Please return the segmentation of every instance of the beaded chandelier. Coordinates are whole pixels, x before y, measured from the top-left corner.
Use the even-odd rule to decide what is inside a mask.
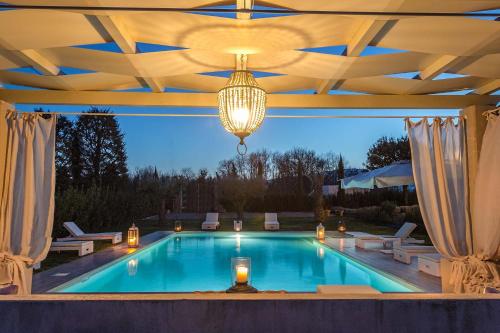
[[[237,147],[238,151],[242,155],[246,153],[246,146],[243,139],[260,127],[265,117],[266,93],[263,89],[259,87],[252,73],[246,70],[235,70],[231,75],[225,87],[218,92],[219,117],[224,128],[241,139]],[[240,147],[244,147],[244,152],[240,152]]]

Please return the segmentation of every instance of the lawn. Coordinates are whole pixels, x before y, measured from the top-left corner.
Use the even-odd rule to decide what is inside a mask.
[[[351,216],[343,216],[342,219],[346,224],[349,231],[361,231],[373,234],[394,234],[396,230],[389,226],[377,225],[364,222],[358,218]],[[317,225],[313,218],[279,218],[280,226],[280,231],[314,231]],[[47,258],[42,262],[41,269],[34,272],[40,272],[79,258],[76,251],[72,252],[49,252]],[[170,220],[160,223],[155,220],[139,220],[135,222],[139,229],[142,236],[156,231],[173,230],[174,221]],[[263,231],[264,218],[255,218],[251,219],[245,219],[243,226],[243,231]],[[199,231],[201,228],[201,220],[182,220],[183,231]],[[326,230],[335,230],[339,220],[339,216],[330,216],[324,223]],[[220,231],[233,231],[233,219],[221,219],[221,226]],[[111,241],[94,241],[94,251],[98,252],[111,246]],[[123,240],[126,240],[127,230],[131,226],[127,224],[118,226],[109,230],[102,231],[123,231]],[[427,244],[429,241],[425,231],[417,229],[411,236],[420,239],[426,239]]]

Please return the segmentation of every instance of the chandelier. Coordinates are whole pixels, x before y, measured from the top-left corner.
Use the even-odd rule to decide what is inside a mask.
[[[244,139],[260,127],[265,117],[266,93],[263,89],[259,87],[254,77],[250,71],[244,70],[236,70],[231,75],[225,87],[218,92],[218,97],[219,117],[224,128],[241,139],[236,149],[240,155],[245,155],[247,148]],[[244,148],[243,152],[240,148]]]

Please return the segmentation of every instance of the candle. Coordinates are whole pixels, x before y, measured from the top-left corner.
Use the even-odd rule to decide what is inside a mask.
[[[244,266],[237,266],[236,269],[236,282],[242,284],[247,283],[248,281],[248,268]]]

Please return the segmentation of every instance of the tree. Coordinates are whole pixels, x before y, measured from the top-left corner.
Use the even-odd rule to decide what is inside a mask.
[[[314,188],[313,195],[313,209],[315,220],[322,223],[325,219],[324,205],[323,190],[324,177],[322,173],[314,176],[314,180],[313,184]]]
[[[66,189],[71,185],[74,178],[73,172],[77,169],[73,165],[75,155],[77,152],[74,141],[74,124],[64,116],[59,116],[56,127],[56,146],[55,151],[56,153],[55,160],[57,187],[61,189]]]
[[[397,138],[383,136],[374,143],[367,152],[367,159],[365,165],[367,169],[371,170],[389,165],[397,161],[406,160],[411,160],[411,152],[408,138],[405,136]]]
[[[219,179],[217,189],[218,193],[217,197],[218,197],[221,205],[226,209],[236,211],[239,220],[243,220],[243,213],[250,200],[260,198],[264,196],[265,186],[264,180],[260,178],[243,178],[236,175],[230,175]]]
[[[338,195],[337,197],[340,203],[343,202],[345,191],[342,187],[341,179],[345,178],[345,174],[344,161],[342,155],[340,155],[338,162],[337,168],[338,188]]]
[[[78,146],[80,151],[79,158],[79,163],[81,166],[81,172],[82,178],[85,182],[90,183],[94,182],[100,185],[115,185],[127,176],[127,158],[124,145],[123,137],[117,121],[114,116],[92,116],[91,113],[111,113],[110,109],[101,109],[94,107],[87,112],[88,114],[79,117],[76,123],[75,132],[75,137],[78,141]]]
[[[340,155],[331,151],[322,155],[322,158],[325,162],[325,169],[328,171],[332,171],[337,169],[340,157]]]

